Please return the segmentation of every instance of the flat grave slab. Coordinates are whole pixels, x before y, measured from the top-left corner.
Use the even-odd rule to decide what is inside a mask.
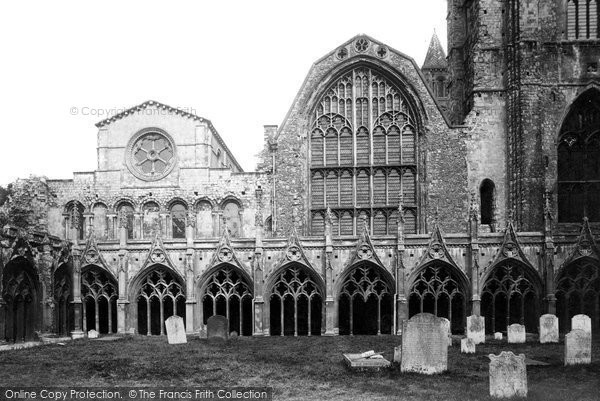
[[[345,364],[352,370],[357,371],[379,371],[383,369],[389,368],[392,363],[384,358],[363,358],[360,353],[349,353],[347,354],[343,354]]]

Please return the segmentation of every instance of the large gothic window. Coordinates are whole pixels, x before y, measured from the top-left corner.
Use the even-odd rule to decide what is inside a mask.
[[[575,40],[598,39],[598,15],[597,0],[569,0],[567,4],[567,36],[569,40]]]
[[[507,261],[496,267],[484,285],[481,298],[481,311],[486,320],[485,326],[488,333],[506,330],[509,325],[515,323],[525,325],[528,332],[537,332],[538,327],[539,307],[538,289],[536,288],[534,277],[526,272],[524,267],[516,262]]]
[[[183,317],[185,321],[185,294],[182,286],[170,271],[162,267],[157,267],[156,269],[147,274],[140,287],[137,298],[138,310],[138,329],[140,334],[153,335],[161,335],[165,334],[165,320],[171,316],[176,315]]]
[[[402,194],[404,206],[411,216],[417,216],[417,132],[415,126],[415,117],[399,87],[376,70],[365,67],[357,67],[343,75],[332,84],[317,104],[312,120],[312,131],[310,137],[310,148],[311,234],[322,235],[324,210],[330,206],[338,223],[332,230],[333,235],[352,235],[357,232],[356,225],[362,212],[366,212],[373,232],[379,235],[395,234],[395,222],[390,224],[390,217],[397,208]],[[416,233],[416,220],[405,226],[406,233]]]
[[[117,329],[117,322],[116,303],[118,296],[117,283],[105,272],[96,266],[92,266],[83,273],[81,280],[81,290],[83,302],[83,328],[84,332],[93,329],[100,333],[114,333]]]
[[[320,288],[302,266],[292,265],[277,276],[276,281],[271,290],[270,299],[270,335],[295,335],[321,335],[321,317],[322,297]]]
[[[600,133],[598,129],[600,125],[600,102],[596,91],[588,91],[574,103],[562,126],[558,147],[558,216],[559,222],[580,222],[585,215],[591,221],[600,221],[600,162]]]
[[[465,289],[461,282],[457,274],[452,267],[446,264],[431,264],[420,272],[412,287],[409,297],[409,315],[412,316],[423,312],[446,318],[451,322],[451,328],[452,332],[461,332],[466,322],[466,305],[467,297],[465,293]]]
[[[206,324],[208,318],[214,315],[220,315],[228,318],[230,330],[236,331],[241,335],[252,335],[252,301],[253,299],[251,286],[235,268],[231,267],[224,267],[211,275],[202,293],[203,315],[204,324]]]
[[[561,327],[561,331],[566,332],[570,330],[570,323],[573,316],[579,314],[587,314],[592,320],[592,324],[594,329],[600,328],[600,266],[593,259],[583,258],[565,267],[560,275],[556,285],[557,313]]]

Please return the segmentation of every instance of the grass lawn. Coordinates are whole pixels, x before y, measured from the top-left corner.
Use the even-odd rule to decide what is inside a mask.
[[[81,340],[71,341],[64,346],[50,345],[0,353],[0,386],[83,386],[204,387],[263,386],[274,387],[274,400],[302,400],[488,400],[488,354],[508,350],[524,354],[529,358],[549,363],[551,366],[527,366],[530,400],[600,400],[600,337],[594,340],[591,365],[571,367],[563,367],[563,344],[541,345],[536,343],[510,344],[500,341],[493,341],[477,346],[477,353],[469,355],[460,354],[460,346],[455,343],[449,350],[448,373],[431,376],[403,374],[397,369],[374,373],[361,373],[349,371],[342,362],[342,353],[354,353],[369,350],[384,351],[384,356],[391,361],[394,346],[399,345],[400,337],[387,336],[291,337],[240,338],[224,342],[193,338],[186,344],[169,346],[165,337],[128,336],[115,341]]]

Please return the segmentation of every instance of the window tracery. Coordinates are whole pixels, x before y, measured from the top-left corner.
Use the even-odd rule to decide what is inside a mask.
[[[387,282],[383,278],[377,267],[367,263],[361,263],[349,274],[340,290],[339,303],[339,324],[340,334],[374,334],[391,333],[392,327],[392,307],[393,293]]]
[[[594,328],[600,327],[600,267],[598,263],[588,258],[582,258],[567,266],[561,273],[556,284],[557,314],[561,326],[561,330],[566,332],[570,330],[570,321],[573,316],[579,314],[585,314],[590,317]]]
[[[392,234],[388,218],[398,206],[401,193],[404,197],[405,209],[417,213],[416,156],[416,136],[415,121],[400,89],[392,82],[375,70],[367,67],[357,67],[336,80],[325,93],[317,105],[313,118],[313,127],[310,137],[310,156],[311,218],[317,219],[311,224],[312,235],[321,235],[321,214],[328,205],[339,218],[344,218],[343,233],[350,233],[347,224],[351,217],[354,226],[351,232],[356,233],[356,222],[363,209],[376,220],[370,220],[373,230],[383,234]],[[416,219],[407,225],[406,232],[416,233]],[[342,229],[337,228],[334,235],[341,235]],[[381,210],[370,213],[374,207]]]
[[[321,331],[321,311],[322,295],[319,287],[302,266],[292,265],[279,274],[271,290],[270,301],[270,327],[271,335],[310,335],[319,335]]]
[[[233,267],[224,267],[211,275],[207,282],[203,295],[204,320],[206,321],[210,316],[217,315],[228,317],[230,330],[235,330],[241,335],[252,335],[252,289],[239,273]]]
[[[409,297],[409,312],[410,316],[420,313],[430,313],[436,316],[447,318],[451,323],[451,329],[454,331],[461,331],[466,321],[466,303],[467,297],[459,279],[450,266],[443,264],[434,264],[427,267],[420,272],[413,285]]]
[[[558,146],[558,222],[580,222],[585,216],[591,221],[600,221],[600,207],[597,202],[600,197],[600,133],[597,128],[600,124],[600,104],[596,92],[588,92],[580,97],[574,104],[563,124]]]
[[[185,294],[181,284],[176,280],[172,274],[164,268],[156,268],[145,277],[140,287],[137,298],[138,306],[138,327],[140,334],[153,335],[164,335],[164,326],[163,322],[169,317],[173,315],[182,316],[185,320]]]
[[[82,274],[81,281],[81,291],[83,302],[83,328],[84,332],[93,329],[100,333],[111,333],[116,332],[116,302],[118,297],[117,284],[107,274],[96,267],[92,267]]]

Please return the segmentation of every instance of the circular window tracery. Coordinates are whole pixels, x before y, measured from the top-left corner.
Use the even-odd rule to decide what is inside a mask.
[[[133,175],[143,180],[150,181],[158,180],[163,178],[171,172],[177,161],[176,153],[174,143],[171,137],[163,130],[156,128],[148,128],[139,132],[132,137],[128,146],[126,154],[126,162],[129,169]]]

